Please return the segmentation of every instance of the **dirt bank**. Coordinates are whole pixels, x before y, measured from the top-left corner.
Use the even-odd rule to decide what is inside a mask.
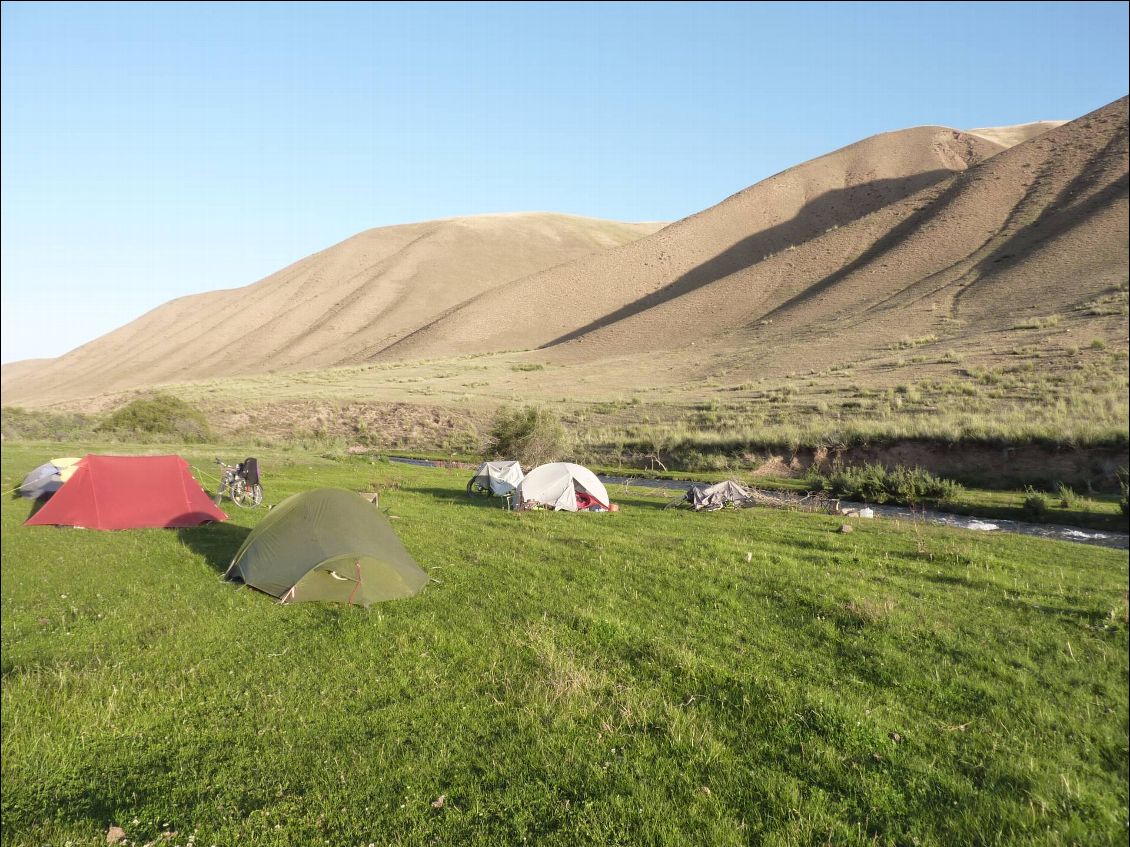
[[[1048,489],[1061,482],[1079,491],[1116,492],[1119,488],[1119,470],[1130,467],[1130,451],[1125,447],[1093,447],[1077,448],[1032,444],[1010,446],[978,443],[947,443],[918,440],[902,440],[893,442],[829,447],[802,447],[798,448],[759,446],[704,455],[700,450],[674,450],[659,457],[668,469],[693,470],[753,469],[755,476],[788,477],[804,476],[814,468],[827,473],[837,462],[847,466],[878,464],[891,468],[898,465],[923,468],[937,475],[973,486],[998,489],[1023,487],[1029,485]],[[650,456],[628,454],[617,458],[628,464],[649,467]]]

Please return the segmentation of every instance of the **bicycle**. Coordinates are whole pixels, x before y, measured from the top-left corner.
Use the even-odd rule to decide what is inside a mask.
[[[218,456],[214,461],[223,468],[220,485],[213,502],[219,507],[225,493],[239,507],[258,507],[263,501],[263,489],[259,482],[257,460],[250,458],[235,466],[226,465]]]

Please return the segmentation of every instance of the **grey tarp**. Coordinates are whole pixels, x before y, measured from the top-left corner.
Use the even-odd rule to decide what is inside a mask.
[[[696,511],[701,510],[711,511],[720,509],[729,504],[740,506],[750,505],[753,501],[752,493],[734,480],[727,480],[710,486],[694,486],[688,490],[686,497]]]
[[[48,462],[32,470],[24,479],[19,488],[19,493],[22,497],[37,499],[53,493],[63,486],[63,482],[59,476],[60,468],[52,463]]]
[[[477,486],[484,489],[489,489],[493,495],[504,496],[514,491],[522,481],[524,476],[520,463],[516,461],[491,461],[483,464],[478,468],[468,487]]]

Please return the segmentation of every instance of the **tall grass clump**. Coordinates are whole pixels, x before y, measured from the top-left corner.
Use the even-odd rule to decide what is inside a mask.
[[[116,410],[98,426],[97,431],[123,435],[148,436],[168,436],[190,443],[201,443],[212,439],[211,430],[203,413],[179,398],[163,393],[158,393],[151,396],[137,399]]]
[[[1049,500],[1045,494],[1029,486],[1025,490],[1025,498],[1021,507],[1022,513],[1026,519],[1036,522],[1042,522],[1047,519],[1050,507]]]
[[[559,418],[552,411],[538,407],[529,406],[514,410],[501,410],[496,417],[488,437],[488,453],[495,458],[517,459],[525,466],[531,467],[561,459],[568,450],[568,436]]]
[[[957,499],[964,490],[957,482],[936,476],[921,468],[899,466],[889,469],[877,463],[860,466],[849,466],[835,465],[827,475],[815,474],[811,481],[819,489],[835,496],[880,504],[889,503],[912,505],[931,503],[944,503]]]
[[[1038,491],[1029,485],[1024,491],[1024,503],[1020,504],[1020,512],[1030,521],[1042,523],[1048,519],[1048,513],[1051,505],[1043,491]]]

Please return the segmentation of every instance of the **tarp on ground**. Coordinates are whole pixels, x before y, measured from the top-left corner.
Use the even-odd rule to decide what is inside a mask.
[[[524,474],[519,461],[490,461],[482,464],[476,471],[469,485],[490,489],[491,493],[497,496],[504,496],[516,490],[524,478]]]
[[[578,511],[576,492],[581,491],[590,495],[605,509],[610,508],[610,501],[606,489],[593,472],[582,466],[571,463],[552,463],[539,466],[526,475],[517,489],[519,504],[533,502],[555,510]]]
[[[63,457],[54,459],[36,468],[27,475],[19,487],[19,494],[24,497],[35,499],[52,495],[73,475],[81,459],[70,457]]]
[[[37,467],[27,474],[18,489],[20,496],[32,499],[36,499],[50,495],[62,487],[63,483],[59,476],[59,468],[49,461]]]
[[[704,510],[711,511],[720,509],[727,505],[745,506],[753,502],[753,496],[750,491],[734,480],[728,480],[709,486],[692,486],[687,493],[687,499],[696,511]]]
[[[140,528],[181,528],[227,519],[191,474],[186,461],[179,456],[104,456],[92,454],[84,457],[71,477],[44,506],[26,521],[25,525],[56,525],[108,530]]]
[[[254,529],[234,557],[226,575],[288,602],[329,601],[368,606],[374,602],[414,596],[427,584],[429,578],[400,542],[386,516],[356,492],[335,488],[323,488],[295,494],[276,506]]]

